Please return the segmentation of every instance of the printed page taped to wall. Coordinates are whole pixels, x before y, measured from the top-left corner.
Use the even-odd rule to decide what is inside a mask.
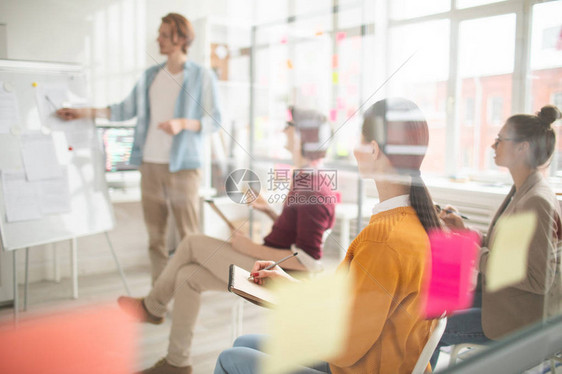
[[[21,150],[28,181],[33,181],[56,178],[62,177],[62,169],[56,155],[55,147],[52,136],[35,133],[22,136],[21,141]]]
[[[527,262],[529,250],[529,245],[536,228],[537,220],[536,215],[532,212],[527,212],[500,218],[497,222],[487,264],[486,275],[486,288],[490,293],[521,281],[525,278],[527,270]]]
[[[70,197],[68,175],[68,170],[64,167],[62,170],[63,177],[32,182],[28,181],[24,171],[20,170],[2,170],[2,183],[7,222],[12,222],[32,220],[41,218],[45,215],[66,213],[71,211]]]
[[[0,81],[0,134],[8,134],[13,127],[18,126],[20,121],[19,114],[18,104],[17,99],[12,87],[8,82],[4,82]]]
[[[270,337],[266,342],[263,350],[270,355],[263,360],[263,367],[260,372],[272,374],[289,372],[301,365],[307,365],[321,360],[325,361],[339,354],[344,345],[343,343],[347,335],[348,320],[350,309],[351,282],[352,276],[342,271],[335,274],[319,276],[311,280],[297,283],[289,282],[273,289],[276,299],[276,305],[268,316],[268,330]]]
[[[2,181],[4,201],[6,212],[6,217],[8,222],[13,222],[37,219],[41,218],[42,216],[35,188],[33,184],[27,181],[24,171],[20,171],[2,170]]]

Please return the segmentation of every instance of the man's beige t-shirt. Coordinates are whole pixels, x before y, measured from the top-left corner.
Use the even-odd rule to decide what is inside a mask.
[[[183,71],[172,76],[164,67],[158,73],[149,89],[150,113],[150,121],[146,140],[143,152],[143,162],[166,164],[170,162],[170,152],[172,144],[173,136],[158,128],[158,124],[174,118],[174,109],[183,81]]]

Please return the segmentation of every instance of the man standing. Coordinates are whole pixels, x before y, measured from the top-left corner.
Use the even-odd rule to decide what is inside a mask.
[[[198,231],[198,190],[200,183],[200,168],[202,164],[203,136],[219,129],[221,118],[217,94],[216,78],[210,71],[187,59],[187,51],[195,36],[191,23],[180,14],[171,13],[162,18],[157,40],[161,54],[167,56],[167,62],[150,67],[144,72],[128,97],[120,103],[103,108],[62,108],[57,111],[57,115],[66,120],[85,118],[105,117],[113,121],[122,121],[137,117],[134,140],[130,163],[138,166],[141,173],[141,190],[144,218],[149,238],[149,252],[152,270],[152,283],[154,283],[166,265],[168,258],[168,253],[165,243],[167,221],[170,205],[181,239]]]

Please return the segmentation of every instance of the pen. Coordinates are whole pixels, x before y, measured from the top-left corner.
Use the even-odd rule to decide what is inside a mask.
[[[458,215],[462,218],[466,220],[470,220],[469,219],[467,216],[463,215],[458,212],[451,209],[442,209],[439,204],[434,204],[434,206],[438,214],[442,211],[446,212],[448,214],[454,213]]]
[[[458,215],[462,218],[466,220],[468,220],[470,219],[466,216],[452,210],[448,209],[446,209],[442,210],[449,214],[454,213]]]
[[[56,112],[57,109],[58,110],[57,106],[55,105],[48,95],[45,95],[45,99],[52,105]]]
[[[281,263],[293,257],[298,255],[298,252],[294,252],[294,253],[290,255],[285,257],[278,261],[270,265],[263,269],[261,270],[269,270]],[[254,278],[255,277],[251,276],[247,279],[253,282]]]

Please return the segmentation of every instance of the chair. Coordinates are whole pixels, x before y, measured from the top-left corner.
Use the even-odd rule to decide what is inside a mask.
[[[429,339],[423,349],[420,355],[412,372],[412,374],[421,374],[425,373],[426,369],[431,357],[439,342],[445,330],[448,318],[444,317],[439,319]]]
[[[463,357],[466,358],[476,353],[480,350],[487,347],[485,345],[470,343],[463,343],[461,344],[454,345],[451,347],[451,351],[449,363],[449,367],[453,366],[456,362],[457,358],[459,358],[460,354],[463,349],[469,350],[463,354]]]
[[[231,336],[233,341],[242,334],[244,303],[247,301],[243,298],[239,298],[232,307],[231,316]],[[322,247],[323,247],[328,237],[332,231],[332,229],[328,229],[324,231],[322,239]],[[313,276],[319,273],[308,272],[309,276]],[[305,271],[298,271],[297,273],[301,274],[305,273]]]
[[[550,366],[550,373],[552,374],[556,374],[557,372],[556,368],[562,361],[562,352],[559,352],[559,353],[555,355],[549,360]]]

